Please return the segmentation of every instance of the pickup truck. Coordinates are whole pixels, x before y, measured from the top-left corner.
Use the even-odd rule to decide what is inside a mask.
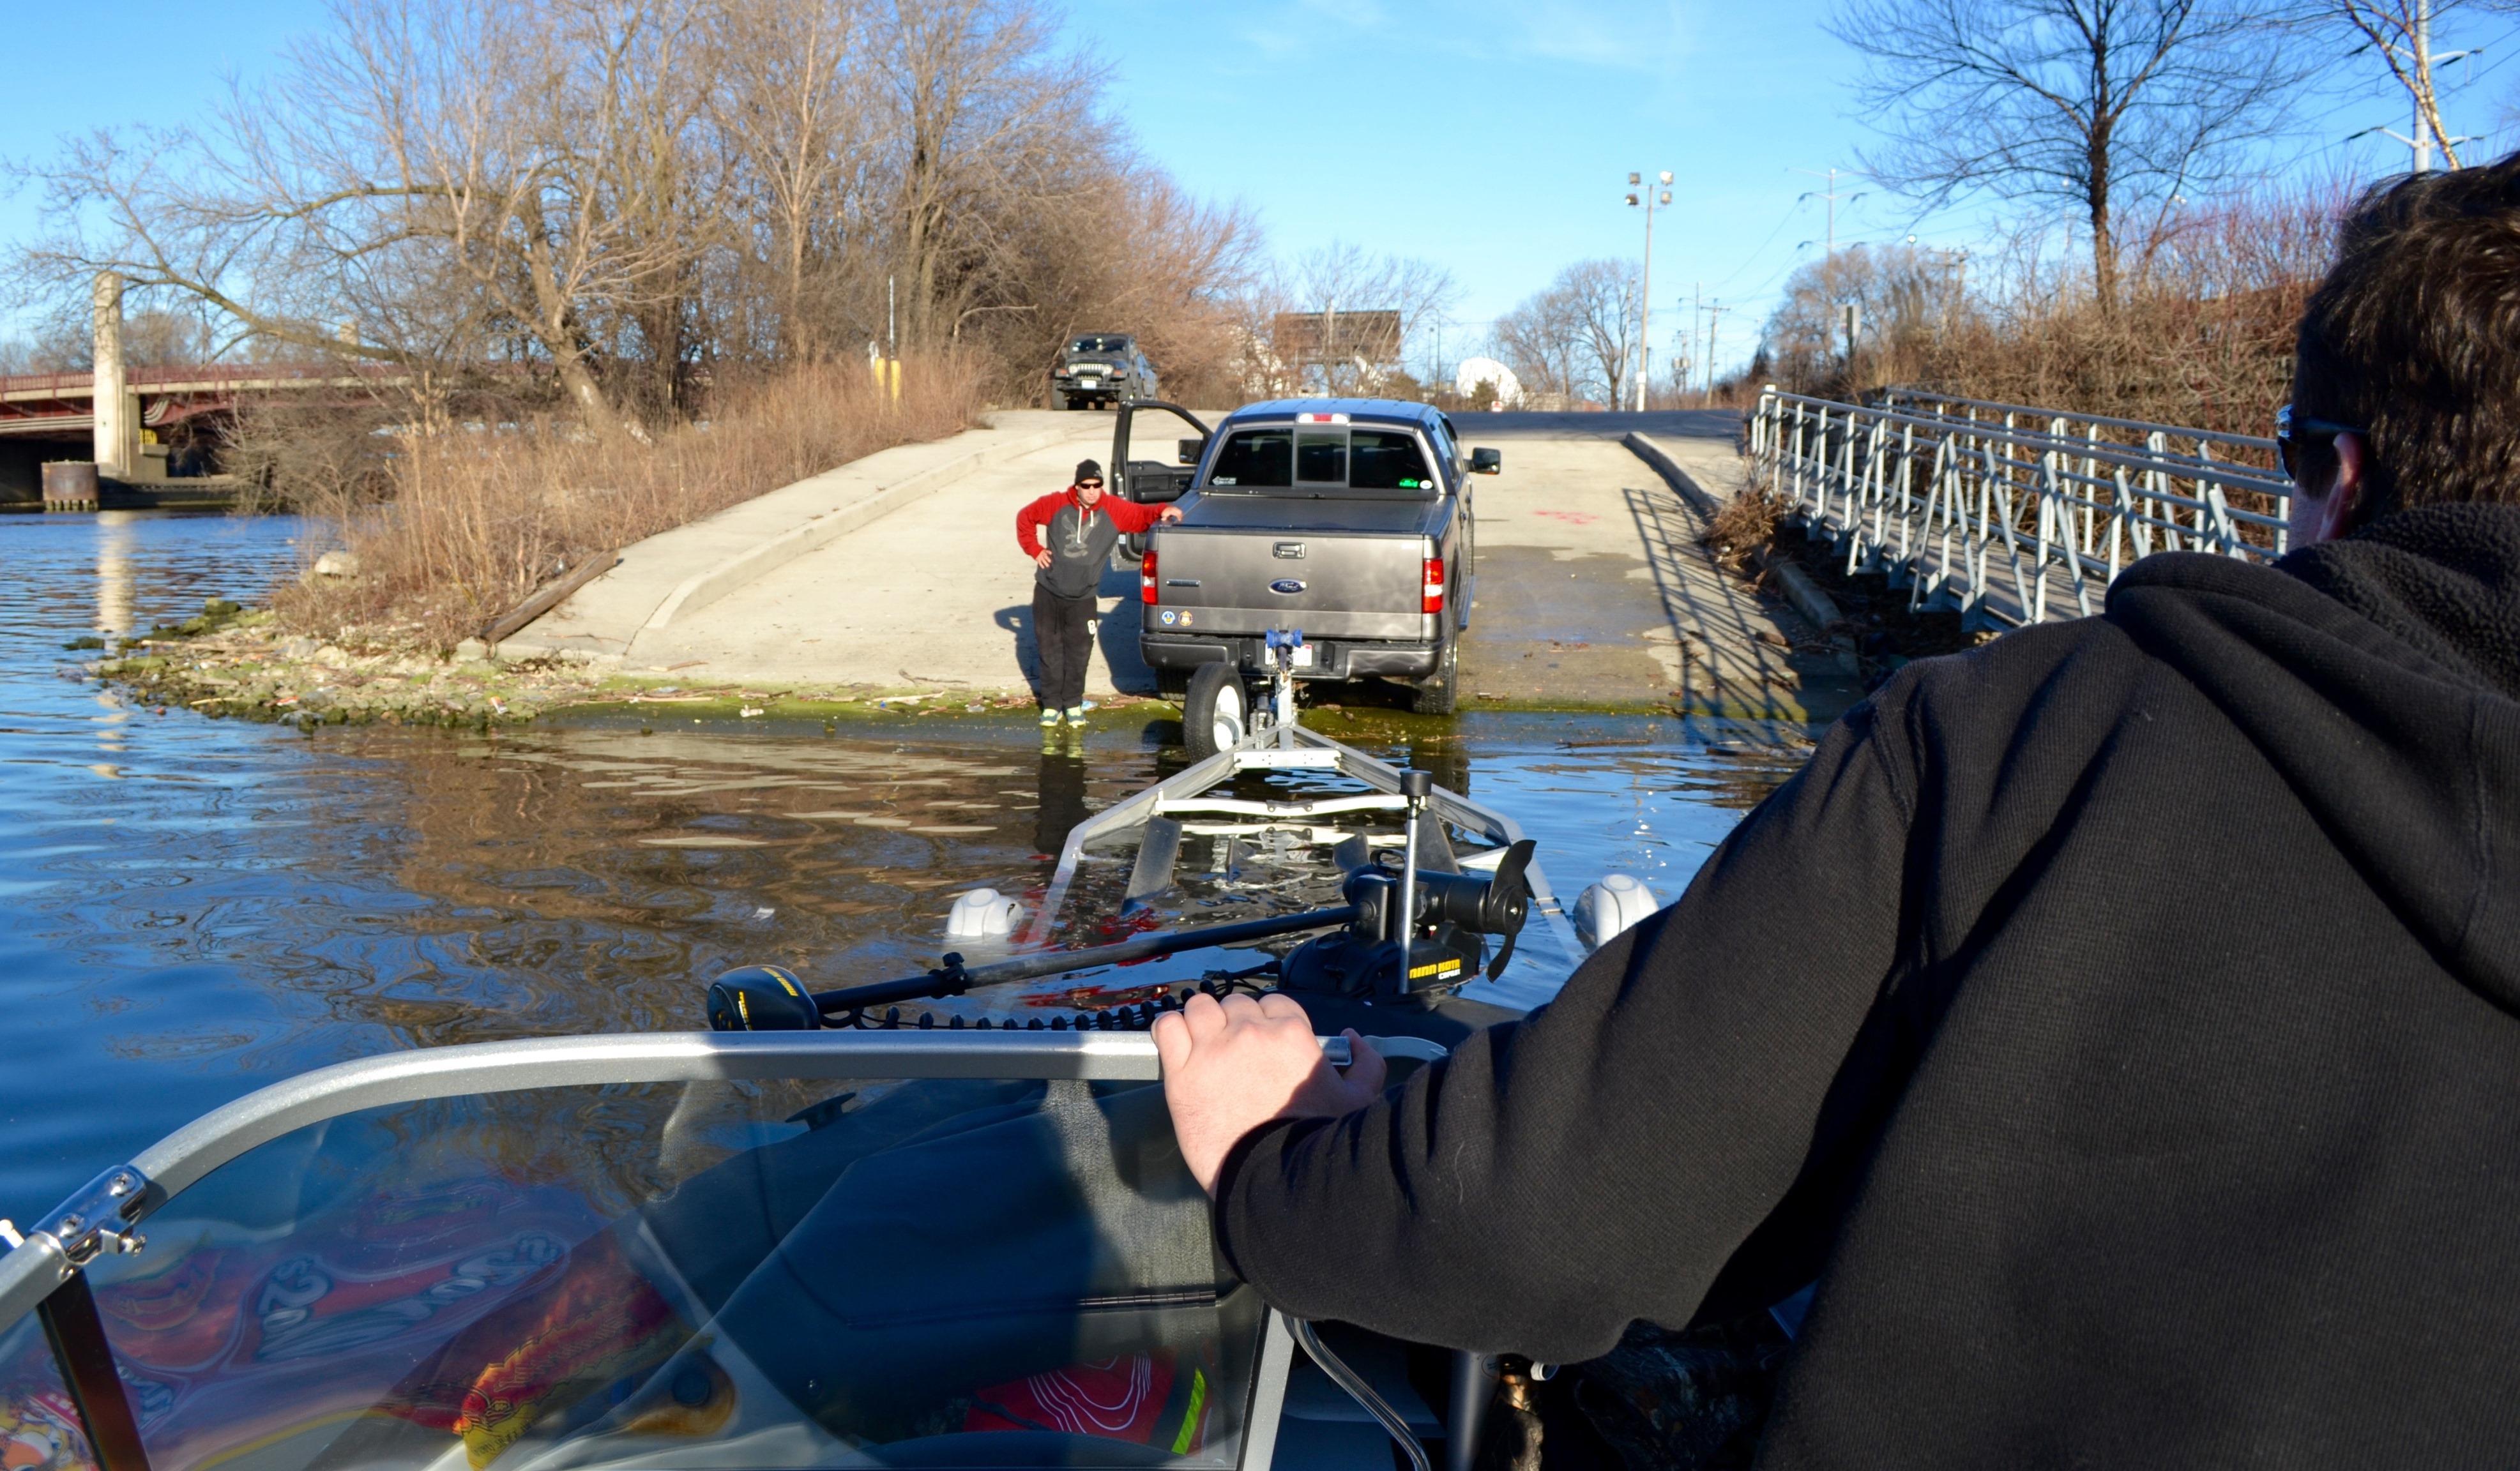
[[[1336,681],[1375,677],[1406,682],[1420,713],[1449,714],[1456,708],[1459,635],[1468,619],[1475,543],[1470,475],[1496,472],[1502,462],[1494,449],[1463,451],[1446,415],[1424,404],[1370,399],[1303,399],[1258,403],[1237,410],[1212,431],[1186,411],[1162,402],[1121,405],[1112,459],[1120,493],[1136,502],[1178,501],[1185,517],[1149,533],[1141,562],[1141,651],[1168,695],[1197,695],[1192,677],[1205,665],[1220,664],[1243,679],[1263,673],[1267,633],[1300,629],[1306,643],[1295,654],[1297,678]],[[1182,469],[1128,458],[1133,421],[1148,410],[1176,414],[1199,433],[1179,441]],[[1200,725],[1200,712],[1185,708],[1189,724]],[[1200,682],[1212,692],[1222,672]]]
[[[1052,371],[1052,390],[1058,407],[1074,410],[1120,403],[1133,398],[1154,398],[1159,390],[1157,373],[1132,335],[1123,334],[1086,334],[1070,339]]]

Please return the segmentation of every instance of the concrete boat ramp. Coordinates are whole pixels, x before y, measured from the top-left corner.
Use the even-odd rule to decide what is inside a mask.
[[[1066,485],[1080,458],[1109,459],[1109,415],[1012,410],[951,439],[886,450],[625,549],[620,563],[498,646],[498,658],[582,661],[655,683],[853,694],[1023,694],[1035,664],[1028,622],[1032,568],[1013,543],[1012,518],[1024,501]],[[1505,472],[1473,481],[1478,539],[1471,624],[1462,658],[1462,708],[1634,708],[1792,723],[1834,718],[1861,691],[1812,624],[1715,565],[1699,542],[1706,508],[1731,494],[1740,472],[1732,413],[1468,415],[1457,422],[1468,442],[1502,449]],[[1105,573],[1101,649],[1090,693],[1152,694],[1154,680],[1136,655],[1136,577]]]

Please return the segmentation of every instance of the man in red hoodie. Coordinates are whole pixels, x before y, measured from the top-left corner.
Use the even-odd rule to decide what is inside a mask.
[[[1143,506],[1104,496],[1102,468],[1090,458],[1078,464],[1074,483],[1062,491],[1041,497],[1019,510],[1015,523],[1017,544],[1038,567],[1032,604],[1034,632],[1040,659],[1040,725],[1082,724],[1085,713],[1083,690],[1100,608],[1096,595],[1102,569],[1120,534],[1141,534],[1160,522],[1180,519],[1180,508]]]

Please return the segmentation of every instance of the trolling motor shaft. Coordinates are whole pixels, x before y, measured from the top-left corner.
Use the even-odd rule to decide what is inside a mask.
[[[747,966],[727,972],[710,985],[707,1013],[713,1031],[741,1031],[820,1029],[826,1017],[905,1002],[963,995],[970,989],[1163,956],[1188,950],[1235,944],[1351,924],[1359,917],[1353,903],[1286,914],[1145,935],[1100,947],[1048,953],[967,967],[959,954],[946,955],[941,965],[922,975],[811,994],[791,972],[775,966]]]

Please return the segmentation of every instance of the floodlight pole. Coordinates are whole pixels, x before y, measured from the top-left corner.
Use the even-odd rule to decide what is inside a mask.
[[[1626,196],[1626,202],[1633,207],[1642,203],[1645,219],[1645,240],[1640,301],[1641,311],[1637,379],[1633,404],[1638,412],[1644,411],[1650,357],[1650,313],[1653,212],[1657,201],[1668,205],[1671,198],[1668,188],[1674,178],[1670,170],[1659,171],[1657,185],[1645,186],[1642,172],[1631,171],[1629,185],[1639,191]]]

